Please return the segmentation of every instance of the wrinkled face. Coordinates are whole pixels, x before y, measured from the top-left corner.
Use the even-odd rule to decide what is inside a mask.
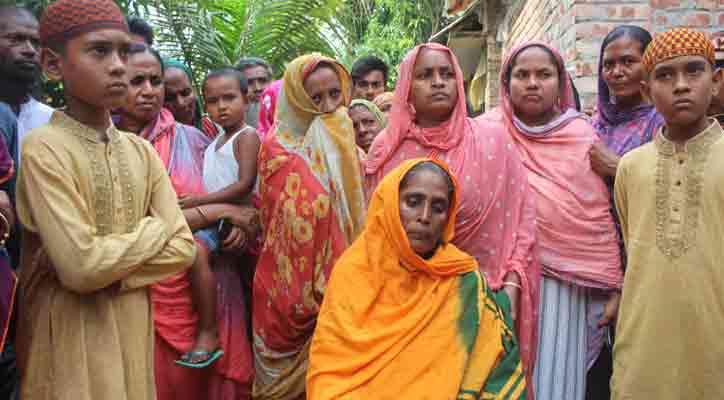
[[[0,22],[0,76],[28,82],[33,82],[38,78],[40,69],[40,47],[38,29],[38,23],[32,16],[21,13],[13,15]]]
[[[537,46],[533,46],[521,51],[516,58],[511,72],[509,85],[510,99],[517,117],[527,124],[535,126],[541,125],[551,120],[555,115],[555,106],[559,99],[560,93],[560,86],[559,74],[557,66],[549,53]]]
[[[343,96],[341,83],[339,77],[333,68],[326,66],[321,66],[311,73],[304,82],[304,86],[305,90],[312,100],[319,111],[326,113],[331,113],[338,109],[342,104],[344,100]]]
[[[172,112],[177,121],[187,125],[194,125],[194,116],[196,112],[197,98],[191,83],[185,72],[178,68],[170,67],[164,71],[164,77],[165,95],[164,106]]]
[[[405,186],[400,188],[400,217],[402,225],[412,249],[423,258],[429,258],[441,242],[442,235],[449,218],[450,201],[448,186],[445,179],[439,173],[429,170],[419,170],[406,179]]]
[[[125,104],[128,88],[128,76],[126,72],[130,42],[127,34],[121,30],[109,29],[102,29],[78,35],[66,42],[64,52],[60,54],[48,48],[43,48],[42,59],[43,69],[48,77],[53,80],[63,80],[65,95],[94,107],[106,109],[115,109],[121,107]]]
[[[163,103],[164,93],[163,75],[161,69],[161,65],[154,55],[146,52],[132,55],[128,61],[128,73],[130,82],[126,104],[123,110],[124,114],[145,126],[153,120],[159,115]]]
[[[356,144],[366,152],[368,152],[373,140],[382,129],[382,127],[372,112],[363,106],[357,106],[349,109],[349,115],[352,121],[356,136]]]
[[[602,64],[602,77],[609,89],[611,96],[617,99],[617,102],[630,103],[639,103],[641,99],[641,83],[646,77],[646,71],[643,64],[643,51],[642,44],[636,40],[624,35],[610,43],[604,50]]]
[[[441,122],[446,121],[452,113],[457,102],[458,96],[456,71],[448,53],[443,51],[425,48],[419,52],[413,72],[413,79],[410,91],[409,102],[415,108],[418,118],[422,117]]]
[[[230,75],[228,76],[219,76],[207,79],[204,90],[206,109],[213,121],[223,127],[227,133],[232,133],[239,129],[243,123],[247,107],[247,102],[245,97],[241,91],[239,80]]]
[[[260,102],[263,91],[271,84],[271,79],[266,68],[262,66],[255,66],[257,67],[246,68],[243,72],[247,80],[248,86],[248,98],[250,102]]]
[[[685,126],[695,124],[704,116],[711,103],[712,97],[718,94],[718,75],[714,75],[711,64],[704,58],[700,56],[683,56],[661,62],[655,66],[644,86],[644,90],[652,100],[657,110],[661,113],[668,124],[678,126]]]
[[[354,92],[353,97],[358,98],[365,99],[369,101],[373,101],[378,96],[386,91],[386,84],[383,71],[378,70],[373,70],[354,82]]]

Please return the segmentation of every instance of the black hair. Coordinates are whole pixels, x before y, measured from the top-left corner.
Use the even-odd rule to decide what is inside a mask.
[[[154,32],[152,27],[143,19],[139,17],[135,16],[130,16],[127,20],[128,27],[131,34],[137,35],[143,37],[145,42],[148,46],[152,46],[154,42]]]
[[[575,106],[577,111],[581,113],[582,106],[580,98],[580,95],[573,81],[572,76],[571,78],[569,73],[569,77],[574,97]]]
[[[231,67],[222,67],[224,68],[215,69],[208,73],[203,82],[202,87],[205,96],[206,85],[209,79],[221,77],[232,77],[238,80],[241,93],[245,96],[248,94],[248,83],[246,78],[244,74],[239,70],[235,68]]]
[[[243,73],[247,69],[257,67],[262,67],[266,69],[267,73],[269,79],[272,79],[273,74],[273,70],[271,66],[264,60],[260,58],[254,57],[246,57],[240,59],[236,64],[234,68]]]
[[[0,8],[0,22],[3,22],[7,18],[20,16],[29,18],[37,22],[37,19],[33,13],[29,10],[25,8],[13,5],[2,5]]]
[[[375,56],[365,56],[355,61],[352,66],[351,71],[351,77],[355,83],[366,75],[373,71],[381,71],[383,75],[385,84],[387,83],[389,70],[387,64],[379,58]]]
[[[632,25],[621,25],[612,30],[604,39],[601,46],[601,58],[603,57],[603,53],[608,46],[613,42],[623,37],[628,37],[638,42],[641,46],[641,54],[643,54],[652,40],[652,35],[646,30],[638,26]]]
[[[563,66],[558,64],[557,58],[553,52],[548,48],[544,46],[538,44],[534,44],[520,50],[512,59],[509,64],[505,72],[504,77],[504,83],[505,87],[508,92],[510,91],[510,87],[512,71],[515,66],[517,62],[518,57],[525,51],[532,48],[538,48],[543,50],[548,54],[553,65],[555,65],[558,72],[559,81],[561,82],[561,86],[563,86],[563,82],[562,80],[567,74]]]
[[[160,66],[162,75],[165,71],[164,62],[159,52],[151,47],[141,44],[135,43],[130,46],[129,51],[129,57],[135,55],[146,53],[153,55],[157,60]]]
[[[431,161],[422,161],[411,168],[404,176],[400,184],[400,190],[404,188],[408,185],[410,179],[422,171],[430,171],[435,173],[444,179],[448,188],[448,194],[450,205],[452,204],[453,197],[455,193],[455,188],[452,177],[450,175],[446,170],[439,165]]]

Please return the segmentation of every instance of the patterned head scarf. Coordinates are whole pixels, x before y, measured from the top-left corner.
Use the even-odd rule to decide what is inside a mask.
[[[387,125],[387,118],[385,114],[373,103],[364,99],[356,99],[351,102],[350,109],[360,106],[364,107],[371,112],[379,124],[381,128],[385,128]]]
[[[128,27],[125,19],[119,7],[112,0],[58,0],[47,7],[40,21],[39,33],[41,44],[45,46],[64,43],[77,35],[100,29],[117,29],[128,33]]]
[[[684,28],[677,28],[657,35],[645,51],[643,62],[645,67],[649,73],[653,70],[656,65],[662,62],[673,58],[685,56],[701,56],[708,60],[713,66],[715,63],[715,50],[711,42],[706,35],[700,32]]]

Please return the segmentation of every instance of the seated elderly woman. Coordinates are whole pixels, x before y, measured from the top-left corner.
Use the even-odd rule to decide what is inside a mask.
[[[484,395],[497,398],[524,399],[527,393],[525,376],[511,326],[510,304],[504,292],[500,292],[499,304],[479,271],[476,259],[452,245],[458,201],[458,185],[443,162],[428,159],[414,159],[403,163],[383,179],[372,196],[366,226],[361,235],[336,263],[323,301],[311,347],[307,389],[308,399],[430,398],[435,399],[473,399]]]

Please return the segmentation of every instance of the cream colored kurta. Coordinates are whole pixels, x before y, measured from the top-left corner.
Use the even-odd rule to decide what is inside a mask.
[[[22,147],[22,165],[17,186],[17,211],[25,231],[21,260],[17,347],[22,376],[22,399],[34,400],[154,400],[153,324],[147,286],[185,269],[192,263],[195,247],[191,233],[177,204],[177,198],[161,161],[149,143],[131,134],[109,129],[109,143],[98,141],[96,132],[59,112],[55,112],[48,125],[34,130],[25,140]]]
[[[619,316],[614,354],[614,374],[612,384],[612,400],[685,400],[724,399],[724,141],[722,128],[712,118],[710,127],[683,145],[676,145],[659,132],[655,141],[627,154],[621,161],[615,183],[615,195],[628,256],[628,261]]]

